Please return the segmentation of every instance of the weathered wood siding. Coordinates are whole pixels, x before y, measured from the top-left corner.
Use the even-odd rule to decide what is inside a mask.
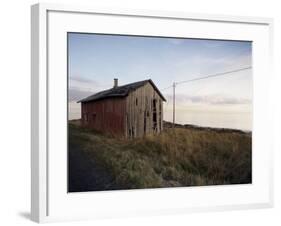
[[[93,102],[88,102],[82,103],[81,107],[81,111],[82,125],[102,132],[117,135],[124,136],[125,132],[125,122],[126,98],[111,98],[109,99],[105,99]]]
[[[163,130],[163,101],[162,99],[149,82],[143,86],[130,93],[126,98],[126,109],[125,132],[125,137],[130,138],[137,137],[141,137],[146,134],[159,133]]]

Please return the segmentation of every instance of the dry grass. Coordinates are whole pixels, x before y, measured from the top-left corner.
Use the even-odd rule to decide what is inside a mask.
[[[79,146],[89,157],[94,159],[114,176],[116,184],[125,189],[140,188],[148,188],[209,185],[251,183],[251,134],[239,132],[220,132],[209,130],[199,130],[192,128],[183,128],[167,129],[159,135],[145,137],[141,139],[125,140],[103,135],[91,130],[84,129],[75,124],[70,124],[69,129],[69,145],[74,144]]]

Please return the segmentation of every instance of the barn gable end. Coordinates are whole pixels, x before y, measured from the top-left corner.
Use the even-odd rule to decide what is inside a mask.
[[[147,134],[158,133],[162,132],[163,126],[163,99],[155,89],[149,81],[146,84],[129,93],[129,94],[126,98],[126,119],[125,136],[129,138],[132,137],[141,137]]]

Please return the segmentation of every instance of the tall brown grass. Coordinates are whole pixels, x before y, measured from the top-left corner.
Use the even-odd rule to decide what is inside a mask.
[[[95,160],[106,170],[112,174],[115,179],[115,183],[120,187],[125,189],[140,188],[154,188],[165,187],[188,186],[231,184],[251,183],[252,179],[251,172],[252,165],[251,160],[251,134],[239,132],[219,132],[215,130],[209,130],[189,128],[170,128],[165,130],[160,134],[132,140],[126,140],[103,135],[94,131],[82,128],[79,125],[69,124],[69,145],[79,145],[80,149],[91,159]]]

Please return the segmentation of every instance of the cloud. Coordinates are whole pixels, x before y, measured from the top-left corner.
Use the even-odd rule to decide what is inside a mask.
[[[91,79],[81,77],[77,76],[70,76],[70,80],[77,82],[86,83],[95,83],[93,84],[97,83],[97,82]]]
[[[250,99],[242,98],[228,97],[224,97],[223,95],[219,95],[199,96],[191,96],[182,94],[178,94],[177,96],[176,94],[176,102],[181,104],[188,103],[194,103],[194,104],[198,103],[216,105],[228,105],[247,104],[251,104],[252,102]],[[172,102],[173,98],[173,96],[171,95],[167,95],[166,97],[168,101],[168,102]]]
[[[95,92],[110,88],[113,86],[110,84],[102,84],[99,82],[95,80],[88,78],[77,76],[70,76],[69,83],[69,89],[73,89],[88,92]]]
[[[71,102],[75,102],[80,100],[93,94],[93,92],[80,90],[75,88],[69,88],[68,95],[68,101]]]

